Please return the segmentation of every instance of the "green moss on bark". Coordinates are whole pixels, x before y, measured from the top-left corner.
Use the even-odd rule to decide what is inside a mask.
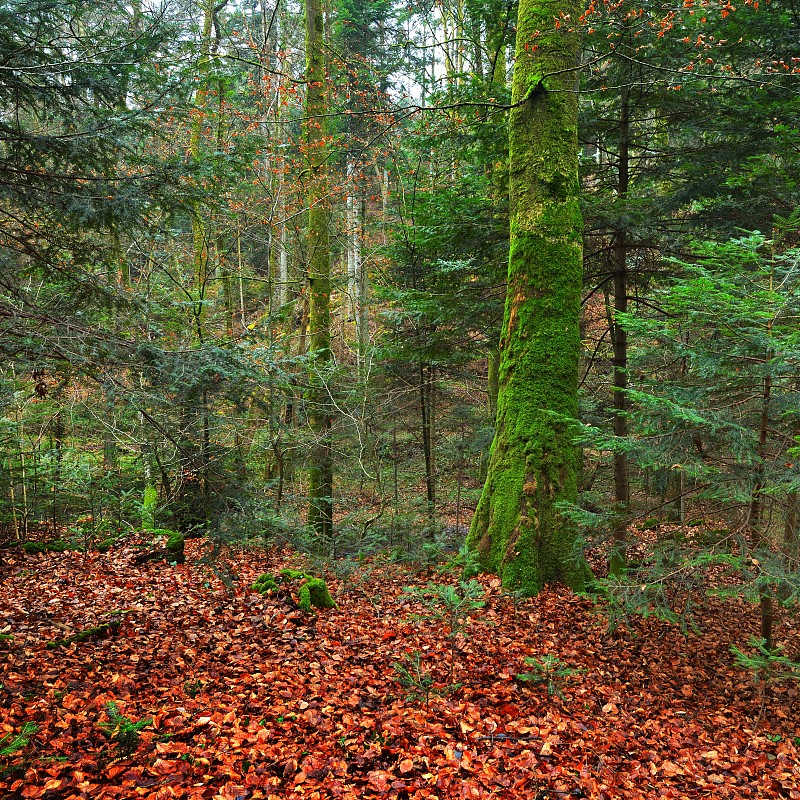
[[[580,590],[589,572],[583,560],[571,558],[576,534],[556,510],[558,502],[576,499],[578,460],[569,420],[577,417],[580,297],[582,276],[582,220],[578,204],[577,73],[579,38],[568,19],[577,20],[582,9],[572,0],[520,0],[517,45],[510,128],[510,186],[511,234],[508,287],[501,341],[501,355],[496,433],[489,460],[487,480],[466,542],[484,568],[500,575],[505,586],[533,595],[545,584],[559,581]]]
[[[46,644],[47,649],[56,649],[60,647],[67,647],[74,643],[80,643],[93,638],[104,638],[117,632],[121,623],[121,616],[114,616],[109,622],[83,630],[78,633],[60,640],[51,641]]]
[[[331,361],[330,308],[331,285],[329,223],[330,214],[327,172],[327,153],[324,124],[328,109],[325,66],[324,16],[321,0],[305,0],[306,90],[304,133],[306,142],[308,223],[307,250],[308,254],[309,302],[310,368],[308,398],[309,426],[316,439],[309,461],[309,499],[308,524],[322,540],[332,535],[333,508],[333,466],[331,442],[332,428],[332,408],[325,374]]]

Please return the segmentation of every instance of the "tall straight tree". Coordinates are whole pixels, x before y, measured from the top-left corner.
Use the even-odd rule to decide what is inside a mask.
[[[307,249],[308,253],[310,356],[312,376],[309,394],[309,423],[315,439],[309,470],[309,502],[308,523],[318,536],[327,537],[332,531],[332,505],[333,475],[331,441],[331,404],[325,374],[331,361],[330,308],[331,284],[329,230],[329,209],[324,122],[327,111],[323,10],[321,0],[306,0],[306,70],[305,133],[308,218]]]
[[[476,553],[483,567],[500,575],[504,585],[533,595],[547,583],[561,581],[576,589],[582,587],[588,572],[584,562],[571,558],[575,536],[557,510],[558,501],[575,501],[578,459],[569,419],[577,417],[580,300],[582,276],[582,221],[578,203],[577,73],[580,39],[576,26],[582,7],[576,0],[520,0],[510,122],[510,250],[507,294],[502,334],[497,422],[484,489],[467,540],[467,547]]]

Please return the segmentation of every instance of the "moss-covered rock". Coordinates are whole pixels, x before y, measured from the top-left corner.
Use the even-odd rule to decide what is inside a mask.
[[[56,540],[49,542],[42,542],[30,541],[22,544],[22,549],[29,554],[36,554],[54,552],[59,553],[75,548],[69,542],[62,540]]]
[[[274,576],[268,573],[264,573],[252,584],[251,589],[260,594],[264,595],[272,591],[277,590],[278,586],[277,582]]]
[[[168,529],[153,529],[155,530],[147,532],[155,537],[164,537],[166,541],[163,547],[140,554],[134,560],[135,565],[163,559],[170,563],[184,564],[185,560],[185,541],[183,533]]]
[[[336,604],[329,592],[326,582],[320,578],[313,578],[309,577],[300,587],[298,593],[298,605],[301,610],[309,612],[312,607],[321,608],[337,608]]]
[[[284,568],[286,569],[282,569],[280,575],[284,578],[288,580],[301,580],[307,577],[307,574],[301,570],[297,570],[289,568]]]
[[[179,563],[184,563],[185,559],[185,542],[183,534],[179,532],[170,531],[164,548],[175,558],[171,559]]]
[[[338,608],[329,591],[324,579],[310,575],[300,570],[288,569],[282,569],[281,576],[288,581],[302,581],[298,591],[298,606],[302,611],[310,612],[312,608]]]

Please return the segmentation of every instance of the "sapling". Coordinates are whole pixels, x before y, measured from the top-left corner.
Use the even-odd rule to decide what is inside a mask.
[[[736,665],[751,672],[755,683],[764,688],[770,683],[788,680],[800,680],[800,662],[793,661],[788,657],[782,654],[780,647],[768,648],[764,640],[751,637],[748,642],[754,649],[754,653],[746,653],[732,645],[730,649],[734,656],[734,661]]]
[[[104,706],[109,720],[98,725],[109,735],[109,739],[116,744],[120,755],[124,757],[132,754],[138,747],[141,730],[152,723],[151,719],[145,718],[135,722],[120,713],[115,702],[111,701]]]
[[[462,581],[457,585],[428,583],[426,587],[406,587],[404,591],[405,595],[418,601],[426,608],[426,612],[416,618],[431,620],[444,626],[450,645],[450,663],[448,677],[448,682],[452,681],[458,637],[465,634],[472,613],[485,606],[483,586],[475,579],[468,581]]]
[[[567,666],[559,657],[549,653],[539,658],[530,656],[525,658],[525,664],[533,668],[531,672],[517,674],[516,679],[523,682],[546,683],[548,696],[557,696],[565,700],[563,690],[566,678],[580,671]]]
[[[432,673],[423,669],[420,652],[416,651],[412,654],[403,654],[403,662],[394,662],[393,667],[402,686],[408,690],[408,696],[409,700],[424,699],[427,708],[429,704],[430,697],[434,690],[434,679]]]

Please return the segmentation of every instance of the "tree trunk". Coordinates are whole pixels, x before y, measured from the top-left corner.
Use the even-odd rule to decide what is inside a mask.
[[[510,121],[510,251],[507,299],[501,339],[500,381],[496,430],[486,481],[467,542],[485,569],[499,573],[505,586],[533,595],[546,583],[561,581],[576,589],[583,587],[589,570],[582,559],[572,559],[575,533],[556,507],[560,501],[574,502],[577,492],[578,457],[569,420],[577,417],[580,300],[582,279],[582,221],[578,202],[577,71],[580,40],[575,25],[582,8],[575,0],[521,0],[518,13],[517,46]]]
[[[627,312],[627,234],[622,222],[618,222],[613,235],[613,264],[614,316],[611,329],[613,353],[613,432],[618,439],[626,439],[628,435],[627,412],[627,357],[628,353],[627,332],[619,321],[619,315]],[[614,454],[614,485],[617,519],[613,533],[613,543],[609,566],[610,575],[621,575],[626,567],[627,514],[630,498],[628,461],[626,452],[622,451]],[[623,212],[629,183],[629,88],[626,84],[622,87],[620,111],[617,196]]]
[[[788,572],[800,569],[800,496],[797,491],[792,491],[787,494],[784,530],[784,555]],[[797,441],[800,434],[800,424],[796,423],[793,429],[793,440]]]
[[[309,469],[309,501],[308,524],[321,539],[328,538],[332,532],[333,505],[332,501],[333,479],[331,440],[331,407],[326,373],[331,360],[330,319],[331,278],[330,273],[329,223],[326,153],[323,123],[327,109],[325,81],[324,15],[320,0],[306,0],[306,74],[305,133],[308,176],[308,249],[310,358],[309,423],[315,438]]]
[[[356,318],[359,376],[365,379],[367,372],[367,355],[369,347],[369,277],[367,265],[367,259],[362,256],[360,242],[357,251],[356,274]],[[363,237],[366,229],[366,201],[362,193],[359,204],[360,208],[357,217],[358,224],[357,237]]]
[[[435,454],[434,446],[435,432],[434,412],[435,408],[435,375],[433,366],[420,363],[419,368],[419,383],[423,449],[425,465],[426,496],[428,509],[428,515],[431,521],[435,519],[436,496]]]

